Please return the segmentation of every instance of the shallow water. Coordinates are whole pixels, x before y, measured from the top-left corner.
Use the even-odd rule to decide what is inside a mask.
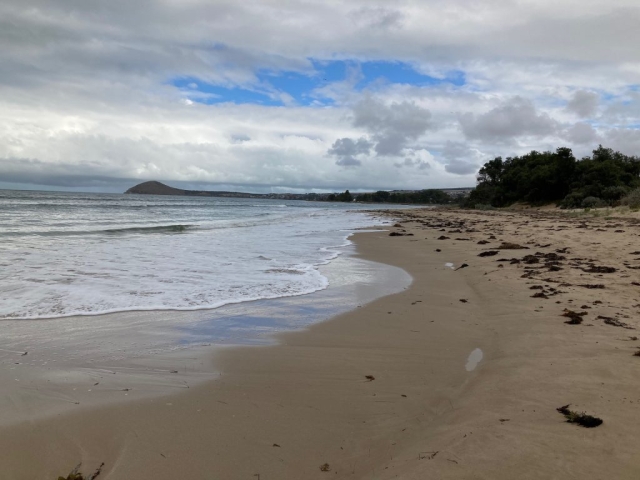
[[[327,279],[316,269],[338,255],[338,248],[348,243],[346,239],[351,231],[377,223],[369,215],[352,210],[372,208],[368,205],[294,201],[186,197],[0,191],[0,318],[30,319],[144,310],[191,310],[215,308],[227,304],[310,293],[327,287]]]
[[[410,285],[411,277],[399,268],[361,259],[353,255],[354,246],[341,248],[344,253],[329,264],[319,267],[320,273],[328,278],[331,287],[303,296],[264,300],[228,305],[214,310],[121,312],[102,316],[66,317],[42,320],[6,320],[2,322],[3,334],[0,340],[0,382],[3,386],[3,395],[0,399],[0,425],[85,407],[172,393],[219,376],[210,359],[216,348],[238,345],[264,345],[276,342],[273,334],[302,328],[355,308],[383,296],[401,291]]]

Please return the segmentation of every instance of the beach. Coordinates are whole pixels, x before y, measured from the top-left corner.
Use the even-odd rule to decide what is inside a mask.
[[[276,334],[276,345],[216,349],[209,366],[218,376],[176,393],[51,415],[0,428],[0,479],[58,478],[82,461],[82,470],[89,473],[104,462],[101,479],[290,479],[355,478],[370,479],[475,478],[638,478],[640,471],[638,421],[640,357],[633,356],[640,344],[637,338],[640,280],[639,224],[635,218],[562,214],[554,210],[486,211],[424,209],[387,212],[399,226],[352,236],[361,258],[402,268],[414,278],[410,286],[300,331]],[[570,403],[571,409],[600,417],[605,423],[589,429],[568,422],[556,409]],[[582,322],[567,325],[567,310],[574,312]]]

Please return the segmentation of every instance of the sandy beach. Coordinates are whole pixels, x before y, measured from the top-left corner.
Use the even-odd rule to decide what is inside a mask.
[[[638,219],[564,214],[553,211],[475,211],[424,209],[391,212],[401,225],[384,232],[360,233],[353,237],[361,257],[400,267],[414,277],[410,287],[305,330],[278,335],[279,345],[222,349],[210,361],[219,377],[176,394],[99,407],[0,428],[0,479],[55,479],[81,462],[86,473],[105,463],[100,479],[316,479],[330,478],[391,479],[636,478],[640,476],[639,402],[638,311],[640,307],[640,223]],[[589,429],[570,423],[555,409],[567,405],[603,419],[603,425]],[[568,324],[567,310],[575,313],[580,323]]]

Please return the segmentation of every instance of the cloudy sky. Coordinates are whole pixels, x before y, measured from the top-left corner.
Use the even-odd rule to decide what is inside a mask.
[[[640,154],[640,3],[636,0],[384,0],[266,0],[242,2],[235,0],[3,0],[0,4],[0,187],[68,189],[118,192],[140,181],[155,179],[186,188],[230,189],[263,192],[452,187],[474,185],[477,169],[490,158],[568,146],[580,157],[600,144],[631,154]]]

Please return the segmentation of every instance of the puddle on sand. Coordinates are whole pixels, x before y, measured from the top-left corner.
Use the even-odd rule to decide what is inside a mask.
[[[448,268],[454,269],[455,265],[453,263],[447,262],[446,264],[445,262],[445,267],[450,267]]]
[[[479,348],[477,348],[470,353],[465,367],[468,372],[472,371],[476,368],[478,364],[483,358],[483,351]]]

